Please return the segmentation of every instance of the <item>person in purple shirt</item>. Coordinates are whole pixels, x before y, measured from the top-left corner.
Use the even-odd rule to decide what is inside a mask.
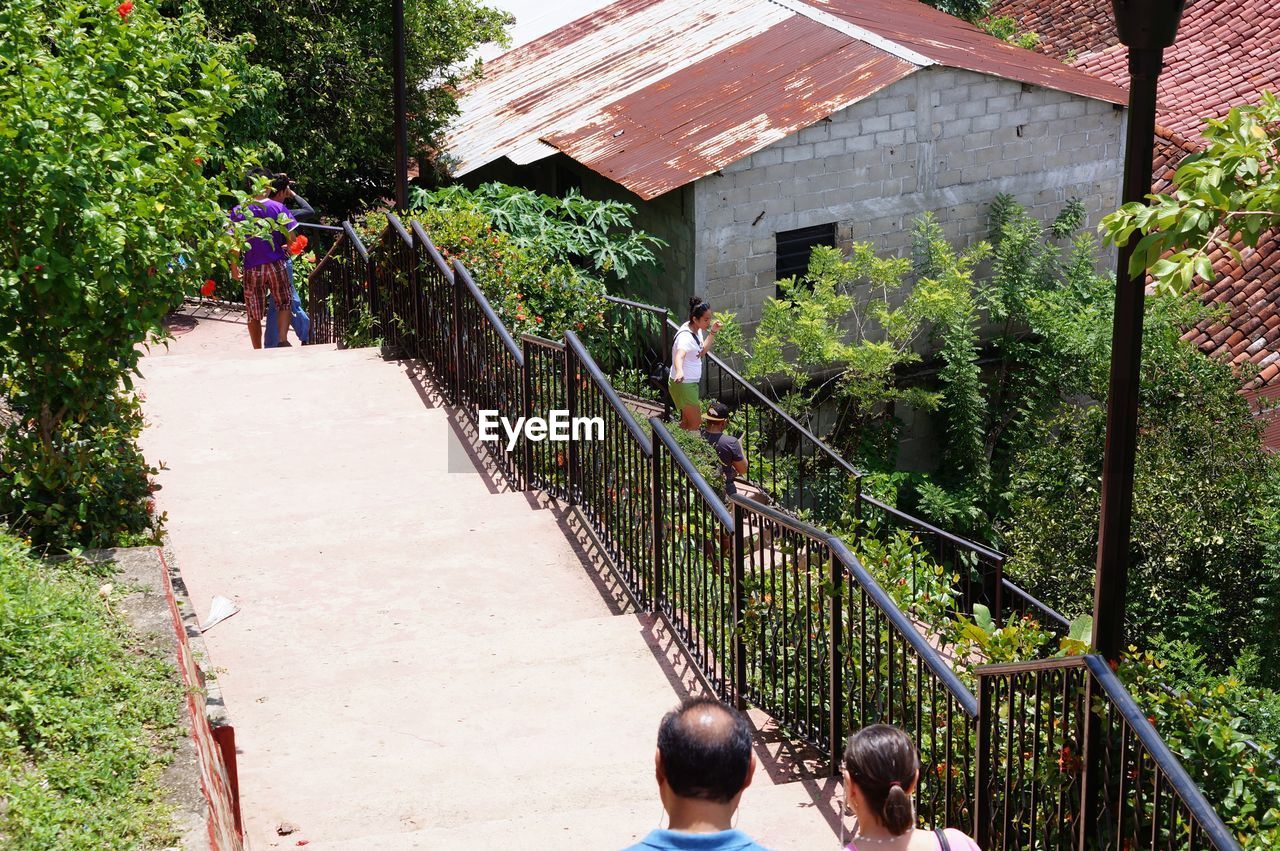
[[[294,191],[295,184],[285,172],[273,175],[271,182],[272,192],[270,198],[286,205],[291,216],[299,223],[306,222],[315,216],[315,211],[305,199]],[[293,258],[291,254],[286,254],[285,265],[292,297],[289,305],[290,324],[299,342],[305,345],[309,338],[310,321],[301,304],[294,279]],[[277,306],[274,297],[269,295],[267,300],[264,333],[264,347],[289,346],[289,341],[278,336]]]
[[[655,770],[661,801],[669,820],[669,828],[653,830],[625,851],[679,851],[684,848],[704,851],[765,851],[753,838],[731,826],[743,792],[751,782],[756,766],[749,723],[741,713],[711,697],[689,698],[664,717],[659,728]]]
[[[233,279],[242,281],[249,334],[252,346],[257,349],[262,347],[262,322],[265,312],[266,295],[269,291],[278,304],[288,304],[290,300],[290,288],[285,262],[289,254],[289,248],[295,238],[296,220],[285,205],[269,198],[272,188],[268,182],[254,201],[236,208],[231,213],[232,222],[245,222],[250,218],[271,220],[276,228],[267,237],[255,235],[246,237],[247,249],[243,254],[242,265],[239,257],[232,257],[231,274]],[[281,340],[286,339],[290,320],[290,312],[280,311],[277,317],[277,332]],[[259,176],[250,176],[251,185],[256,185]]]

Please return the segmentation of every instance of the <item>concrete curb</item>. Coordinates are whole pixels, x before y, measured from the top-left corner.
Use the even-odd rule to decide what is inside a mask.
[[[215,673],[210,670],[208,650],[199,627],[199,620],[177,566],[172,549],[167,543],[155,550],[159,558],[162,582],[170,608],[180,672],[186,689],[193,738],[200,758],[201,781],[208,804],[208,846],[215,851],[243,851],[244,846],[239,797],[235,734]]]

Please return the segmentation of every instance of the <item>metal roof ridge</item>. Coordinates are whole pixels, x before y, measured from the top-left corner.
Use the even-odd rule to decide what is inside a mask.
[[[766,0],[822,25],[859,40],[896,57],[920,67],[927,67],[938,63],[933,59],[857,25],[843,20],[833,15],[799,0]]]

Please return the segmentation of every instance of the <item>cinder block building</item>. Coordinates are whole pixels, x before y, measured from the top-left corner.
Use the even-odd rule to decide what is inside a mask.
[[[780,278],[804,270],[811,246],[871,240],[885,251],[906,250],[912,219],[931,210],[951,238],[964,242],[986,236],[986,208],[997,193],[1009,193],[1034,211],[1054,215],[1067,198],[1082,198],[1093,222],[1117,204],[1120,190],[1125,91],[1048,57],[1015,47],[913,0],[621,0],[496,57],[461,101],[462,115],[448,135],[446,151],[453,172],[469,183],[497,179],[556,194],[577,186],[588,196],[625,199],[638,207],[638,226],[665,239],[664,274],[646,290],[628,294],[679,309],[693,292],[706,296],[719,309],[733,309],[750,329]]]

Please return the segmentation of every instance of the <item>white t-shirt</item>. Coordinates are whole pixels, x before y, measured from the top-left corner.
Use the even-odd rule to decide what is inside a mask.
[[[702,372],[702,361],[699,353],[701,349],[702,343],[686,322],[680,326],[673,343],[672,356],[672,365],[676,363],[678,358],[683,358],[683,383],[696,383],[700,380]]]

